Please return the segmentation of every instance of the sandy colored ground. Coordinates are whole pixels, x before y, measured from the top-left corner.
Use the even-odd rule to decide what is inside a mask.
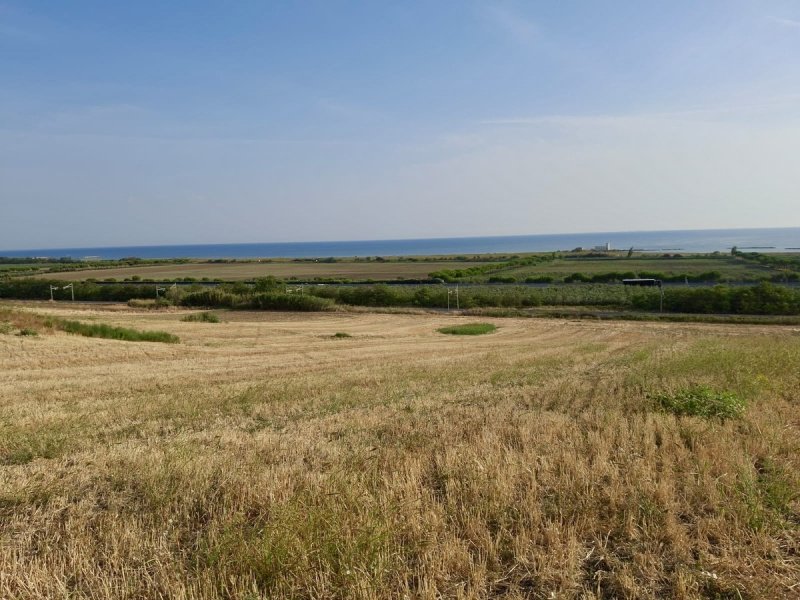
[[[55,333],[29,337],[0,334],[0,553],[0,598],[160,598],[393,597],[448,598],[791,598],[800,595],[800,516],[796,493],[800,439],[800,332],[797,328],[482,318],[499,326],[496,334],[457,338],[436,333],[438,327],[476,319],[439,314],[302,314],[227,312],[218,324],[181,322],[187,311],[148,312],[113,306],[54,307],[41,303],[20,305],[21,310],[175,333],[181,344],[133,343]],[[743,420],[720,422],[661,414],[648,401],[649,392],[675,389],[701,382],[745,396],[750,406]],[[334,340],[337,331],[353,337]]]

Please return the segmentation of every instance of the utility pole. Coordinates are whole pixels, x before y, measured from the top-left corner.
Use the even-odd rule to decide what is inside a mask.
[[[68,288],[69,288],[71,292],[71,298],[74,303],[75,300],[73,283],[61,287],[66,290]]]
[[[51,302],[55,300],[54,299],[53,291],[59,289],[59,287],[57,286],[50,285],[50,293],[51,299],[50,297]]]

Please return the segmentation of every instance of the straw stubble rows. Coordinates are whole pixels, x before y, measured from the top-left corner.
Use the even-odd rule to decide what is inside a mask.
[[[800,332],[793,328],[497,319],[498,331],[488,336],[444,336],[436,329],[469,320],[444,315],[224,313],[222,323],[182,322],[186,312],[142,312],[81,307],[72,310],[38,309],[70,318],[177,334],[181,344],[136,343],[52,333],[31,338],[0,334],[0,597],[156,598],[391,597],[451,598],[796,597],[800,590],[798,486],[800,435]],[[749,403],[744,418],[723,421],[661,413],[650,397],[697,384],[737,394]]]

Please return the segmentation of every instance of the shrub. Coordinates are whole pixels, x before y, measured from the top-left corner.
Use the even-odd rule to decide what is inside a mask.
[[[220,321],[219,317],[215,314],[210,312],[203,312],[199,313],[195,313],[184,316],[180,321],[189,322],[196,322],[215,323],[219,323]]]
[[[254,284],[254,290],[259,293],[270,292],[274,292],[283,286],[283,282],[273,276],[265,276],[267,277],[256,278]]]
[[[249,307],[262,310],[274,310],[297,311],[309,312],[330,310],[334,304],[332,300],[309,295],[297,294],[273,293],[261,293],[253,296],[249,303]]]
[[[670,394],[658,394],[653,397],[662,410],[680,416],[697,416],[705,418],[718,418],[722,420],[741,417],[746,407],[746,402],[731,392],[717,392],[705,386],[695,386]]]
[[[219,307],[232,308],[243,301],[241,297],[232,293],[218,289],[205,289],[200,291],[192,292],[182,298],[181,303],[186,306],[211,307]]]
[[[487,334],[493,332],[498,328],[494,325],[489,323],[473,323],[467,324],[439,328],[437,331],[444,334],[457,335],[478,335]]]
[[[343,332],[337,332],[331,337],[338,338],[350,338],[352,337],[349,333]]]
[[[37,336],[38,334],[37,330],[36,330],[32,328],[26,328],[28,327],[24,328],[23,328],[19,331],[17,335],[20,336]]]
[[[127,305],[132,308],[149,309],[157,309],[172,306],[172,302],[165,298],[151,299],[143,299],[136,298],[128,300]]]

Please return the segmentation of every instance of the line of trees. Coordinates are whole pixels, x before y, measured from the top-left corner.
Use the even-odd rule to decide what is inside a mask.
[[[328,310],[336,304],[381,307],[401,306],[435,308],[447,307],[448,287],[432,285],[408,286],[373,285],[353,286],[308,286],[301,290],[287,290],[280,281],[265,279],[254,285],[239,283],[210,288],[195,286],[185,289],[172,289],[166,295],[172,303],[181,305],[266,310]],[[660,290],[653,288],[630,288],[619,285],[587,284],[583,285],[555,285],[542,288],[503,285],[466,287],[459,290],[459,304],[461,308],[495,307],[520,308],[543,306],[588,306],[622,310],[659,310]],[[763,282],[753,286],[737,286],[677,287],[664,289],[664,310],[669,312],[777,315],[800,315],[800,290]],[[155,298],[155,285],[99,285],[88,282],[74,282],[76,300],[125,302],[133,299]],[[0,298],[19,299],[50,299],[50,285],[62,287],[64,282],[33,279],[0,281]],[[67,299],[67,293],[57,289],[54,296],[58,299]]]

